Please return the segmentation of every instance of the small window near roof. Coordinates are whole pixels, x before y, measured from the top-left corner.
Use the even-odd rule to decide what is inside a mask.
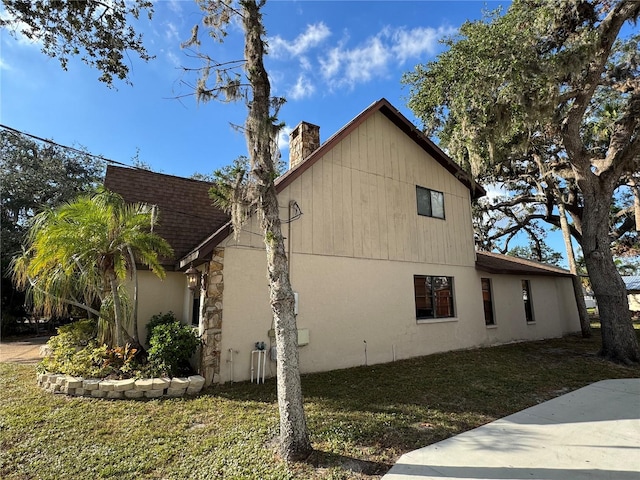
[[[419,215],[445,219],[444,200],[444,196],[442,192],[437,191],[418,186],[416,186],[417,208]]]

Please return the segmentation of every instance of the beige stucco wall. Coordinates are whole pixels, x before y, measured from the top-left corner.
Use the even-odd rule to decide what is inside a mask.
[[[511,275],[497,275],[478,272],[478,278],[491,278],[495,325],[486,327],[482,344],[497,344],[520,340],[531,340],[555,337],[568,333],[576,332],[580,330],[579,318],[571,281],[570,277],[525,276]],[[526,322],[521,285],[522,280],[530,280],[531,295],[533,302],[533,314],[534,322],[530,323]],[[477,335],[482,336],[481,332],[476,332]]]
[[[288,220],[288,202],[295,201],[303,214],[289,224],[283,223],[285,243],[290,254],[292,287],[299,294],[298,329],[309,329],[309,344],[300,348],[301,372],[313,372],[362,365],[366,362],[372,364],[457,349],[522,340],[553,337],[579,329],[577,311],[565,297],[573,298],[571,280],[548,277],[530,277],[536,322],[526,324],[519,277],[487,275],[476,272],[469,190],[380,113],[376,113],[304,172],[279,194],[282,220]],[[272,325],[263,241],[256,218],[250,220],[237,239],[229,237],[218,246],[225,249],[223,311],[220,373],[214,381],[245,380],[250,376],[250,356],[256,342],[274,344],[267,334]],[[416,322],[413,275],[441,275],[454,277],[456,318]],[[417,215],[416,185],[443,192],[446,220]],[[480,279],[487,276],[493,279],[497,325],[487,329],[484,320]],[[275,363],[268,361],[267,377],[275,374]]]
[[[172,311],[179,320],[190,323],[190,293],[186,284],[186,278],[183,272],[166,272],[165,279],[160,279],[149,270],[138,270],[138,277],[139,298],[138,325],[139,338],[143,343],[146,336],[146,325],[152,316],[161,313]],[[130,281],[128,287],[130,298],[133,299],[133,287]]]
[[[299,350],[302,373],[364,365],[366,341],[366,361],[371,364],[424,355],[443,351],[522,340],[556,337],[566,332],[579,330],[577,311],[570,301],[572,293],[570,279],[557,279],[553,277],[530,277],[536,323],[526,324],[519,277],[492,275],[497,327],[485,327],[482,305],[480,278],[486,276],[470,267],[300,254],[294,254],[291,263],[291,279],[294,290],[299,294],[298,329],[309,329],[310,343]],[[250,353],[257,341],[271,342],[268,335],[272,320],[269,306],[265,253],[259,249],[233,247],[225,249],[225,280],[221,367],[220,376],[215,381],[230,381],[232,368],[234,381],[247,380],[250,375]],[[413,282],[413,274],[454,276],[456,318],[439,321],[416,321]],[[268,361],[267,376],[275,375],[275,363]]]

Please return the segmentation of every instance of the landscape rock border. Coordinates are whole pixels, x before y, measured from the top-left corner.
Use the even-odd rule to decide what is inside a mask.
[[[37,382],[40,387],[52,393],[65,394],[71,396],[116,399],[133,399],[171,397],[172,398],[198,394],[204,388],[205,378],[199,375],[184,377],[113,380],[97,379],[86,379],[63,374],[39,373],[37,377]]]

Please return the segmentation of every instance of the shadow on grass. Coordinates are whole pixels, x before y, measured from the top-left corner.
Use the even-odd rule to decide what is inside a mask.
[[[617,365],[596,356],[600,346],[600,332],[595,328],[591,339],[584,339],[577,336],[438,354],[390,363],[303,375],[302,382],[308,424],[314,446],[320,450],[317,463],[348,465],[353,451],[374,452],[353,455],[365,460],[354,460],[354,468],[372,468],[392,462],[402,453],[434,443],[603,379],[640,376],[640,368]],[[244,383],[214,387],[208,394],[236,401],[263,402],[277,405],[276,380],[270,379],[263,385]]]
[[[355,474],[374,475],[383,475],[390,469],[392,465],[387,463],[363,460],[330,452],[314,450],[310,457],[304,462],[318,469],[329,469],[338,467],[342,470]]]

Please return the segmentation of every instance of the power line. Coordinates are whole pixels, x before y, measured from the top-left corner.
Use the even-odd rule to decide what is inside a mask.
[[[60,144],[60,143],[34,135],[28,133],[5,125],[0,123],[0,127],[13,133],[29,137],[39,141],[47,143],[64,149],[73,151],[82,155],[85,155],[105,162],[141,170],[147,170],[133,165],[129,165],[121,162],[110,159],[100,155],[96,155],[85,151],[80,150],[76,148]]]

